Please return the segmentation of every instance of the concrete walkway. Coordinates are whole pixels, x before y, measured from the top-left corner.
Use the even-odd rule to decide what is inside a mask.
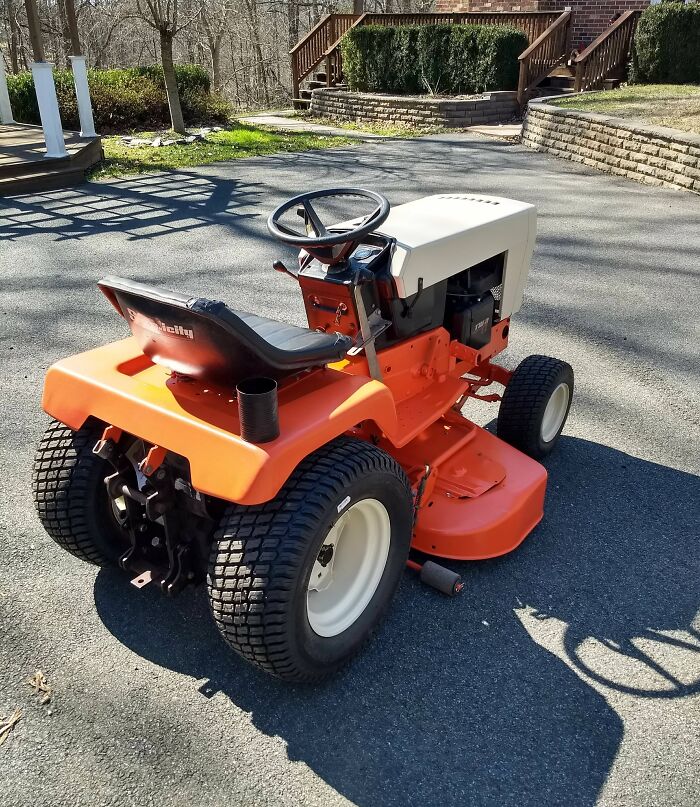
[[[267,113],[238,118],[241,122],[250,124],[275,128],[280,130],[306,132],[322,135],[338,135],[363,140],[376,140],[387,139],[386,136],[350,129],[314,123],[309,119],[301,117],[294,117],[292,111],[286,111],[275,113]]]
[[[389,139],[389,136],[375,134],[343,127],[314,123],[312,118],[300,117],[295,117],[294,110],[283,110],[238,118],[241,122],[256,125],[260,125],[287,131],[298,131],[329,135],[339,135],[364,140]],[[522,129],[522,123],[477,125],[468,127],[468,131],[482,135],[510,141],[519,139]]]

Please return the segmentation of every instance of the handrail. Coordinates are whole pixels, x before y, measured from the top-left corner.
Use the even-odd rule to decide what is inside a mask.
[[[300,82],[309,75],[322,60],[329,45],[333,42],[356,21],[359,15],[334,13],[324,16],[310,32],[291,49],[293,95],[296,99],[299,94]]]
[[[607,30],[602,33],[580,54],[575,58],[576,72],[574,87],[575,92],[593,89],[602,86],[605,80],[610,74],[620,70],[628,59],[631,45],[638,18],[641,12],[637,10],[628,10],[621,15]]]
[[[290,55],[293,54],[309,41],[316,32],[326,25],[332,14],[325,14],[313,28],[309,30],[305,36],[289,51]]]
[[[543,31],[535,41],[518,57],[520,61],[530,57],[533,52],[545,41],[551,36],[552,32],[556,30],[567,21],[571,18],[571,11],[564,11],[548,28]]]
[[[569,39],[569,33],[571,18],[571,11],[563,11],[519,57],[520,66],[517,96],[519,104],[523,106],[531,89],[537,85],[562,59],[566,55]]]
[[[578,63],[587,61],[595,50],[631,17],[639,14],[639,10],[628,10],[621,15],[609,28],[604,31],[575,58],[573,62]]]
[[[331,55],[334,50],[338,48],[343,38],[347,32],[359,26],[364,24],[365,19],[369,14],[365,12],[358,16],[358,17],[349,28],[338,37],[326,50],[323,55],[325,57]]]

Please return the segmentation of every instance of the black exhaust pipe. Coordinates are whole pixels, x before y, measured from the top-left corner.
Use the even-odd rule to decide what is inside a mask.
[[[255,443],[263,443],[272,441],[279,436],[278,402],[277,393],[277,383],[274,379],[263,377],[253,377],[244,380],[236,385],[236,390],[240,423],[241,437],[248,442]]]

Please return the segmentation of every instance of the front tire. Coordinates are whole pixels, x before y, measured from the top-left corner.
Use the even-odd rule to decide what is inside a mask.
[[[532,355],[523,360],[514,372],[505,390],[500,406],[497,423],[497,436],[537,460],[544,459],[554,448],[565,425],[572,401],[574,386],[573,368],[566,362],[546,356]]]
[[[412,529],[412,498],[410,486],[402,469],[389,455],[367,442],[342,436],[312,454],[299,465],[274,500],[258,506],[228,506],[217,531],[209,562],[208,589],[213,616],[223,637],[240,655],[271,674],[289,681],[305,682],[320,681],[338,670],[355,655],[382,618],[398,586],[408,555]]]
[[[32,488],[35,507],[44,529],[58,545],[83,561],[101,566],[115,563],[124,548],[124,540],[112,512],[104,481],[113,471],[107,462],[91,452],[101,435],[103,426],[91,421],[75,432],[60,422],[53,420],[44,434],[37,449],[33,469]]]

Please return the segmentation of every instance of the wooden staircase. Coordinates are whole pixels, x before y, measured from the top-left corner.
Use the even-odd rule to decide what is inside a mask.
[[[627,11],[568,65],[567,60],[571,51],[571,11],[557,12],[493,12],[402,14],[328,14],[291,50],[294,107],[302,109],[310,107],[312,89],[320,87],[341,87],[343,81],[341,41],[347,31],[360,25],[425,25],[445,23],[461,24],[506,25],[523,30],[531,43],[519,58],[518,100],[523,107],[532,96],[614,87],[624,75],[639,11]]]

